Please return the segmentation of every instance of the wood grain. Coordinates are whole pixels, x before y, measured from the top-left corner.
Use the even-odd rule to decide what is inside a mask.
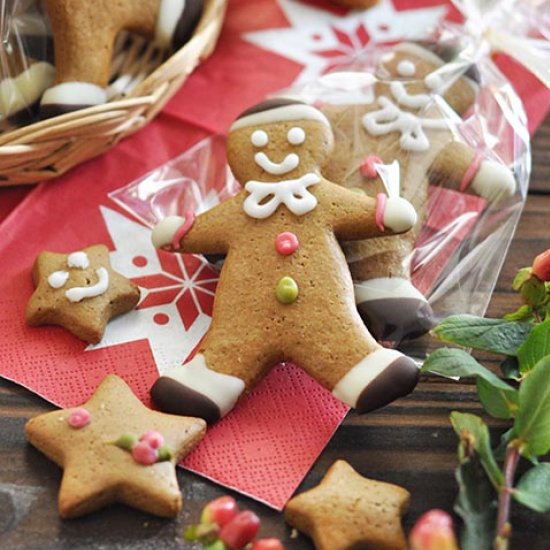
[[[147,550],[193,548],[181,539],[183,527],[196,520],[202,506],[209,500],[228,492],[215,484],[182,470],[177,473],[185,501],[184,512],[174,521],[161,520],[122,506],[115,506],[78,520],[63,521],[58,518],[55,499],[61,475],[59,469],[26,443],[23,433],[25,419],[54,407],[15,384],[0,379],[0,548],[10,550],[92,549]],[[344,458],[364,475],[402,485],[412,492],[411,507],[405,519],[405,528],[409,529],[422,512],[435,507],[451,511],[457,490],[454,478],[457,441],[448,421],[448,415],[453,409],[482,415],[482,409],[476,398],[475,388],[471,383],[453,382],[424,376],[413,394],[380,411],[361,417],[350,413],[301,485],[300,491],[316,485],[334,459]],[[550,206],[550,118],[536,134],[533,144],[534,171],[526,206],[494,293],[488,314],[499,317],[520,302],[510,290],[510,282],[517,269],[530,263],[535,255],[550,246],[549,216]],[[514,504],[512,521],[514,526],[512,550],[544,550],[550,548],[550,514],[543,515],[532,513]],[[258,513],[262,519],[262,535],[282,537],[288,550],[311,549],[312,545],[303,537],[293,538],[281,514],[249,499],[235,495],[241,505]],[[495,443],[506,424],[491,421]],[[480,358],[495,367],[496,363],[490,354],[481,354]]]

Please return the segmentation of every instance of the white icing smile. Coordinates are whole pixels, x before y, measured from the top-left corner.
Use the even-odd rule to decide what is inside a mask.
[[[300,164],[300,159],[298,155],[294,153],[290,153],[284,158],[282,162],[278,163],[273,162],[266,154],[262,152],[255,153],[254,159],[257,165],[261,167],[264,171],[272,175],[283,175],[295,169]]]

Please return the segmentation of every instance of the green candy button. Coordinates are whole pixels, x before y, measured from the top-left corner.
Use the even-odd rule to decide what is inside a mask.
[[[276,297],[279,302],[283,304],[291,304],[296,301],[298,297],[299,291],[298,285],[292,277],[288,276],[283,276],[278,282],[276,288]]]

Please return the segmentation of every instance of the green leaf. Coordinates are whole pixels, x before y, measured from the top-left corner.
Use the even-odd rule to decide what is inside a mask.
[[[461,550],[491,550],[494,537],[494,532],[496,521],[496,494],[489,481],[480,463],[479,456],[475,453],[473,456],[463,461],[456,471],[456,477],[459,487],[459,491],[455,506],[455,511],[463,520],[463,525],[460,536]]]
[[[520,385],[519,394],[519,410],[514,423],[514,435],[522,441],[523,445],[521,450],[523,455],[529,458],[543,455],[550,450],[550,355],[538,362]]]
[[[542,513],[550,512],[550,463],[541,463],[527,471],[519,481],[513,493],[514,499],[535,511]]]
[[[477,385],[478,396],[488,414],[496,418],[505,419],[513,418],[517,415],[519,398],[517,390],[508,386],[508,389],[496,388],[486,380],[478,376]]]
[[[450,416],[451,423],[461,442],[460,447],[463,456],[467,456],[471,454],[471,449],[475,450],[478,454],[482,465],[494,487],[497,489],[503,484],[503,475],[496,462],[490,444],[490,440],[488,428],[481,418],[472,414],[453,411]]]
[[[525,321],[533,319],[533,308],[529,305],[525,304],[520,306],[517,310],[511,313],[504,315],[503,319],[507,321]]]
[[[543,358],[550,355],[550,319],[535,326],[524,343],[518,348],[517,352],[520,368],[520,373],[524,374],[528,372]]]
[[[490,319],[469,315],[457,315],[449,317],[432,330],[437,337],[446,342],[507,355],[515,355],[517,349],[526,339],[532,327],[531,323],[508,321],[500,319]]]
[[[530,305],[534,306],[539,305],[544,303],[546,299],[546,290],[545,283],[536,277],[532,277],[525,281],[521,289],[521,293],[525,301]]]
[[[516,275],[513,280],[512,287],[514,290],[518,291],[521,287],[531,276],[532,271],[531,267],[526,267],[521,269],[520,269]]]

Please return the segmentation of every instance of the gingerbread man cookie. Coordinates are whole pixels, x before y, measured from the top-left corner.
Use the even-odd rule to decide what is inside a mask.
[[[237,195],[201,215],[165,218],[153,231],[154,246],[190,253],[227,254],[216,292],[212,324],[193,360],[161,377],[150,390],[154,401],[163,411],[200,416],[212,423],[232,409],[240,396],[255,385],[273,365],[286,360],[297,364],[340,399],[360,412],[372,410],[410,392],[417,382],[418,370],[413,361],[395,350],[384,349],[369,334],[359,316],[354,302],[352,281],[338,239],[349,240],[404,232],[415,224],[416,215],[410,203],[399,197],[377,200],[358,195],[325,179],[319,169],[331,150],[333,139],[330,123],[321,112],[312,106],[289,100],[268,100],[244,112],[231,127],[227,147],[229,165],[236,179],[245,186]]]
[[[202,13],[203,0],[121,0],[114,2],[107,0],[82,0],[77,2],[69,0],[45,0],[45,7],[50,19],[54,40],[56,74],[54,83],[43,95],[41,103],[41,116],[45,118],[87,107],[105,103],[107,99],[106,92],[116,35],[123,30],[134,32],[154,41],[162,48],[179,48],[189,39]]]
[[[169,415],[150,410],[142,404],[122,379],[114,375],[108,375],[89,400],[82,406],[50,412],[33,418],[26,423],[25,432],[31,444],[64,469],[58,500],[60,515],[64,518],[78,517],[115,502],[120,502],[159,516],[175,517],[182,509],[182,499],[175,472],[175,466],[204,437],[206,426],[203,420]]]
[[[362,190],[372,197],[384,189],[377,167],[398,160],[400,165],[402,195],[413,204],[419,215],[419,219],[413,230],[397,238],[384,237],[347,244],[345,248],[355,285],[356,299],[360,313],[373,335],[382,340],[398,340],[420,336],[429,330],[435,323],[433,312],[427,300],[411,283],[411,261],[415,242],[427,213],[429,183],[480,195],[492,202],[511,196],[517,187],[513,175],[504,165],[487,159],[454,137],[452,111],[461,115],[474,103],[479,88],[475,66],[463,74],[463,65],[445,62],[456,60],[457,52],[444,46],[432,51],[425,45],[403,42],[383,57],[376,76],[365,73],[358,74],[357,84],[361,89],[353,101],[345,101],[345,92],[334,102],[328,101],[321,109],[333,125],[336,138],[335,148],[324,170],[325,177],[348,187]]]
[[[34,283],[36,288],[27,305],[26,318],[29,325],[36,326],[51,324],[62,326],[84,341],[94,344],[101,340],[107,323],[110,318],[133,309],[139,301],[140,295],[139,288],[110,267],[109,252],[105,245],[96,245],[67,255],[43,251],[36,259],[32,273]]]

